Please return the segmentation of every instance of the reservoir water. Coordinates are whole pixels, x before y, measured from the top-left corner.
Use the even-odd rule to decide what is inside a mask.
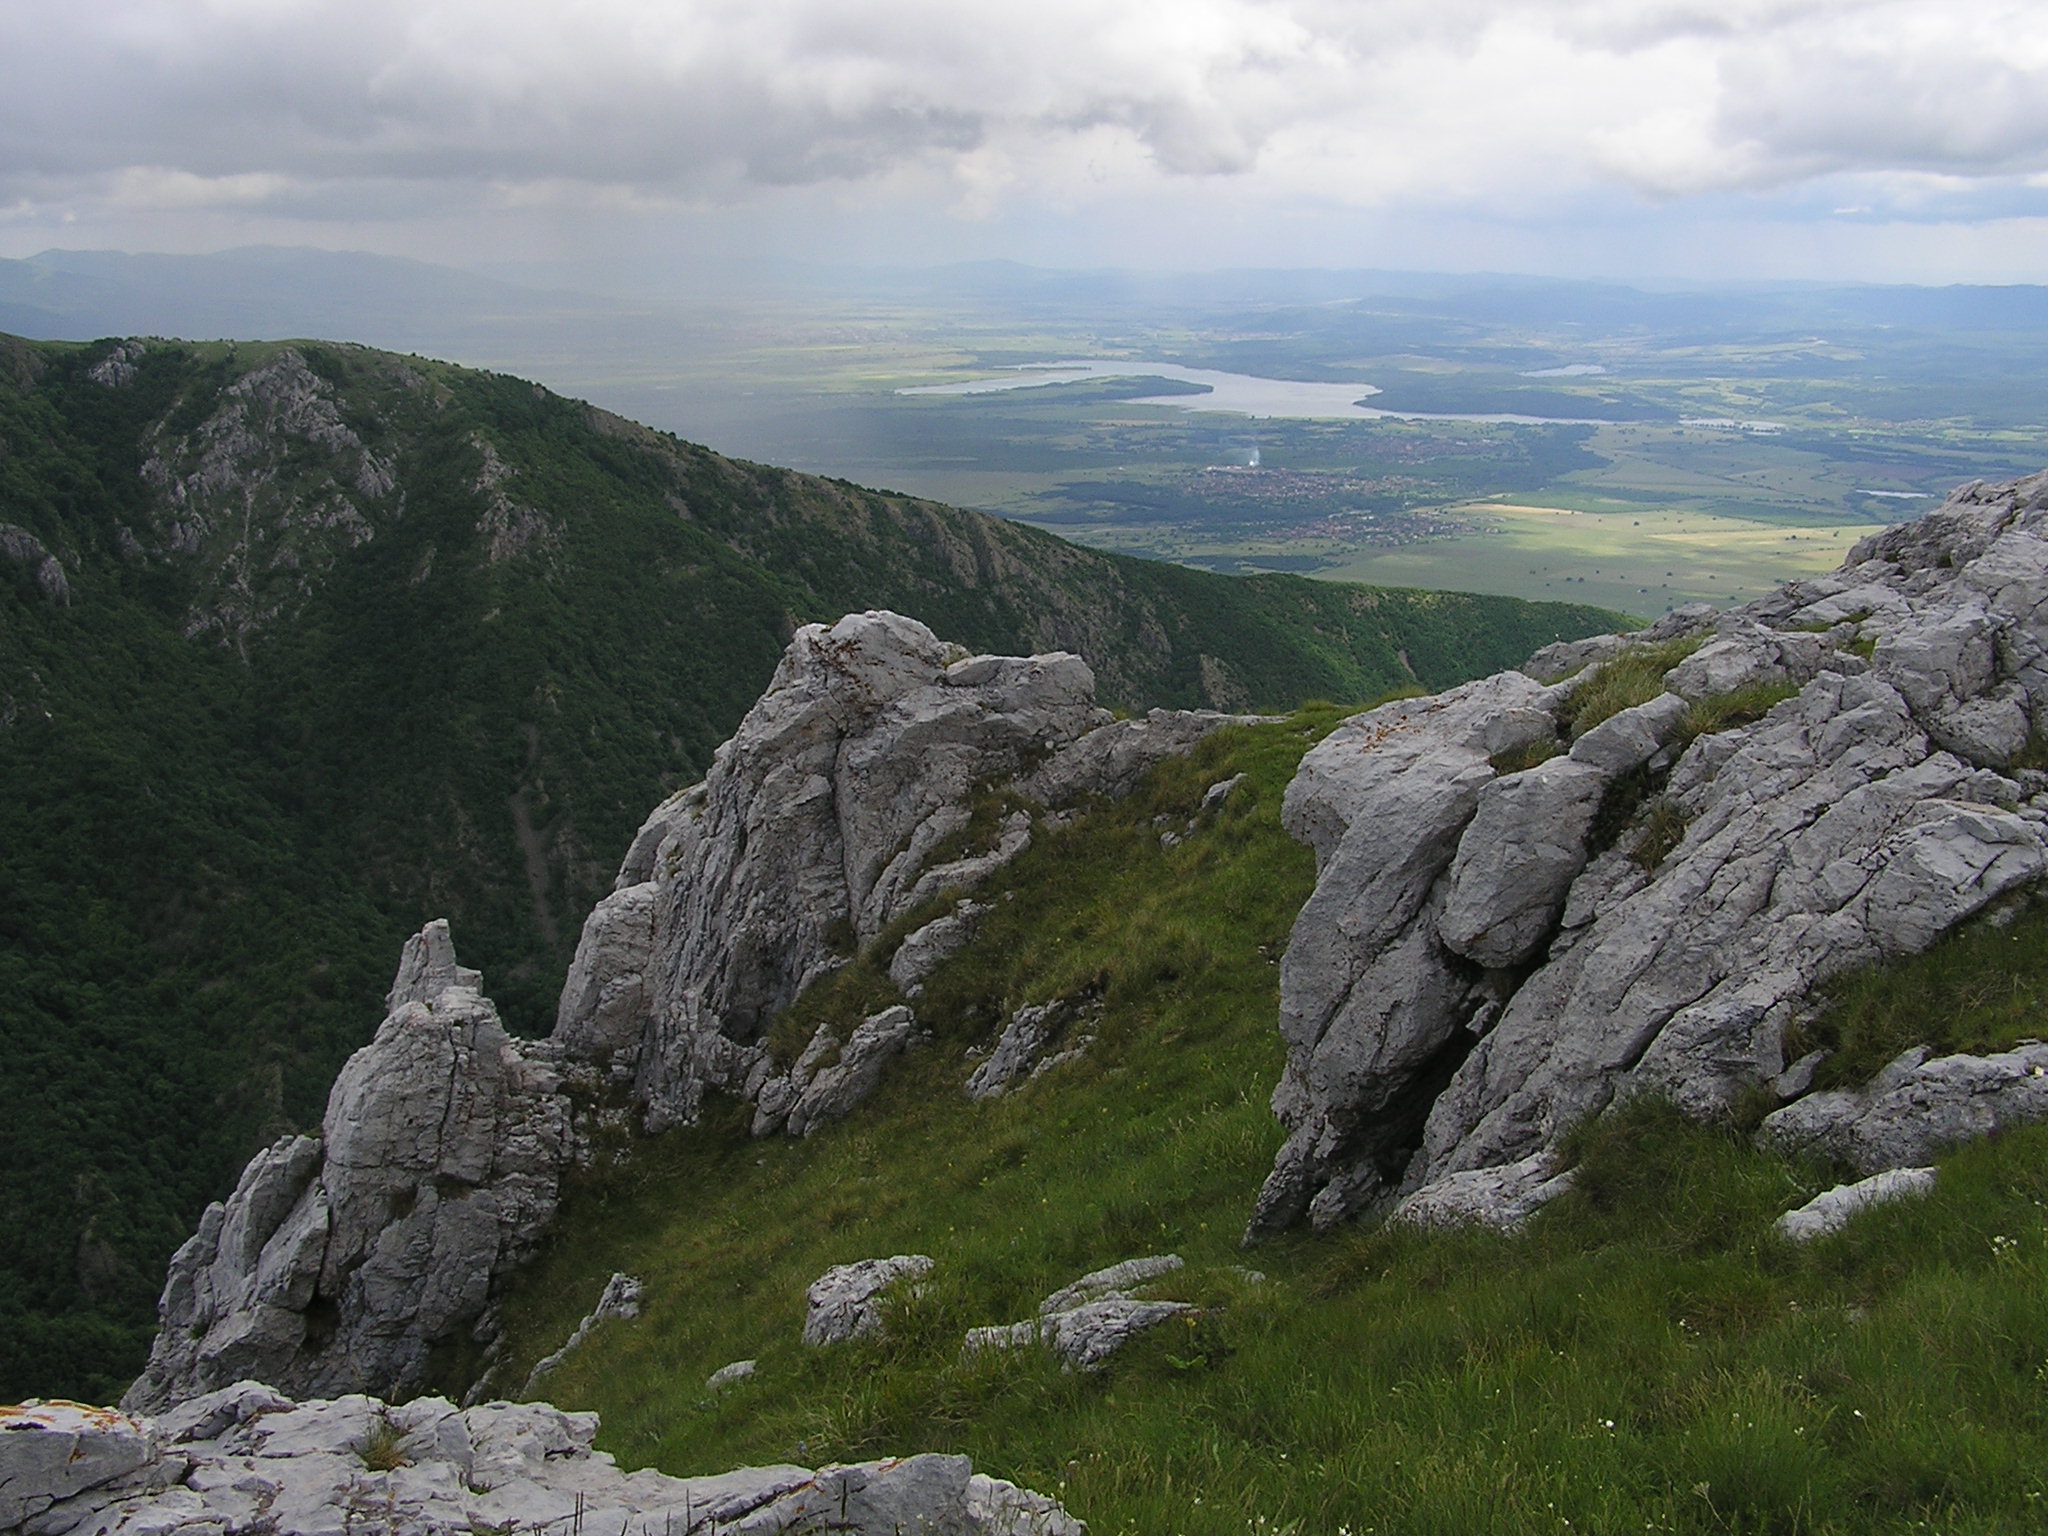
[[[1257,418],[1330,419],[1393,419],[1483,422],[1489,423],[1601,425],[1596,419],[1506,414],[1455,413],[1383,410],[1362,402],[1381,391],[1373,385],[1293,381],[1161,363],[1085,359],[1046,364],[1018,365],[1006,371],[1014,376],[899,389],[901,395],[968,395],[1009,391],[1104,378],[1161,378],[1205,387],[1205,393],[1136,398],[1124,403],[1169,406],[1192,412],[1226,412]]]

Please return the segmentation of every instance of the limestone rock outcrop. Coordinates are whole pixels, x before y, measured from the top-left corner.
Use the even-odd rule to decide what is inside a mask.
[[[1280,1026],[1289,1057],[1273,1106],[1290,1133],[1261,1192],[1246,1236],[1399,1203],[1405,1220],[1515,1222],[1566,1185],[1547,1156],[1566,1128],[1624,1094],[1651,1090],[1708,1113],[1760,1083],[1799,1088],[1782,1057],[1783,1031],[1808,991],[1842,969],[1921,950],[1958,923],[2048,874],[2048,780],[2016,763],[2048,730],[2048,474],[2004,486],[1968,485],[1931,516],[1863,541],[1834,575],[1795,582],[1737,611],[1679,610],[1643,633],[1549,648],[1527,666],[1429,698],[1390,703],[1346,723],[1306,756],[1283,808],[1287,828],[1315,849],[1319,877],[1283,959]],[[1914,1064],[1915,1135],[1900,1132],[1885,1099],[1819,1097],[1773,1116],[1782,1139],[1824,1143],[1868,1168],[1925,1162],[1928,1147],[2000,1116],[2033,1114],[2031,1090],[2008,1069]],[[1663,694],[1585,729],[1574,699],[1603,665],[1629,655],[1664,654]],[[1986,1088],[1932,1115],[1942,1076]],[[1647,649],[1689,639],[1690,655]]]
[[[639,1317],[644,1290],[643,1281],[623,1272],[614,1272],[608,1280],[591,1312],[585,1315],[560,1347],[537,1362],[531,1369],[518,1396],[530,1400],[543,1380],[581,1346],[600,1323],[611,1320],[630,1321]],[[471,1406],[466,1398],[463,1406]]]
[[[1094,1036],[1085,1030],[1076,1033],[1074,1027],[1083,1016],[1099,1010],[1099,999],[1061,998],[1042,1004],[1024,1004],[1015,1010],[988,1056],[970,1074],[964,1086],[968,1097],[978,1101],[1003,1095],[1020,1084],[1085,1053]]]
[[[1837,1185],[1821,1193],[1802,1206],[1784,1214],[1774,1224],[1774,1230],[1791,1242],[1808,1242],[1840,1230],[1860,1211],[1885,1203],[1922,1196],[1934,1190],[1939,1171],[1932,1167],[1890,1169],[1851,1184]]]
[[[50,601],[67,606],[70,602],[69,582],[62,564],[33,534],[15,524],[0,522],[0,557],[23,568],[32,575],[41,594]]]
[[[814,1470],[783,1464],[688,1479],[619,1470],[609,1454],[593,1450],[597,1415],[565,1413],[545,1404],[494,1403],[461,1411],[438,1397],[391,1406],[366,1395],[298,1402],[255,1382],[241,1382],[200,1397],[154,1422],[62,1402],[0,1409],[0,1528],[30,1536],[93,1536],[116,1532],[187,1536],[260,1531],[275,1536],[337,1536],[373,1530],[396,1536],[472,1536],[481,1531],[587,1530],[633,1536],[754,1536],[826,1528],[856,1536],[895,1536],[915,1530],[957,1536],[1084,1536],[1084,1527],[1050,1498],[974,1472],[965,1456],[923,1455]]]
[[[1186,1302],[1146,1299],[1133,1295],[1135,1288],[1185,1267],[1179,1255],[1159,1255],[1124,1261],[1086,1275],[1043,1300],[1037,1316],[1014,1324],[979,1327],[969,1330],[963,1344],[969,1350],[1018,1348],[1036,1344],[1047,1347],[1070,1370],[1096,1370],[1133,1337],[1178,1317],[1192,1317],[1199,1309]]]
[[[863,1260],[830,1268],[807,1288],[807,1313],[801,1341],[810,1347],[821,1347],[882,1333],[884,1325],[883,1307],[885,1293],[902,1281],[916,1279],[932,1271],[935,1261],[928,1255],[914,1254]]]
[[[365,1389],[400,1398],[421,1388],[434,1346],[485,1329],[503,1278],[529,1255],[553,1216],[569,1149],[568,1109],[551,1068],[527,1057],[507,1035],[475,972],[458,965],[445,922],[434,922],[408,942],[389,996],[389,1012],[372,1042],[349,1059],[332,1088],[320,1137],[287,1136],[250,1161],[230,1199],[208,1207],[197,1233],[173,1256],[159,1308],[160,1326],[148,1366],[123,1400],[127,1408],[149,1412],[252,1376],[290,1393],[336,1393]]]
[[[899,1004],[864,1019],[842,1041],[829,1023],[821,1025],[788,1073],[769,1078],[758,1091],[752,1133],[760,1137],[781,1130],[798,1137],[846,1115],[873,1092],[890,1060],[912,1043],[917,1025],[911,1009]]]
[[[1785,1150],[1831,1157],[1870,1174],[1924,1164],[1939,1152],[1961,1142],[2048,1119],[2048,1046],[2037,1042],[1987,1056],[1954,1055],[1932,1059],[1924,1046],[1906,1051],[1861,1089],[1822,1091],[1800,1099],[1766,1117],[1758,1134],[1762,1142]]]
[[[756,1104],[755,1134],[804,1134],[853,1110],[917,1033],[908,1007],[885,1008],[846,1035],[820,1029],[796,1062],[779,1072],[764,1039],[769,1022],[803,987],[932,897],[969,887],[1029,847],[1034,810],[1128,792],[1146,768],[1242,716],[1160,712],[1120,721],[1093,703],[1093,674],[1078,656],[971,657],[909,618],[876,611],[798,630],[768,690],[716,756],[707,779],[656,806],[627,852],[613,892],[587,917],[550,1040],[520,1045],[507,1036],[477,972],[459,964],[445,922],[431,923],[405,945],[376,1038],[342,1069],[318,1136],[286,1137],[251,1161],[232,1197],[212,1207],[170,1264],[151,1361],[125,1402],[148,1412],[249,1376],[302,1395],[369,1391],[401,1397],[425,1385],[431,1351],[465,1336],[490,1345],[503,1278],[530,1255],[554,1214],[561,1174],[629,1107],[650,1131],[694,1118],[706,1089],[719,1088]],[[969,939],[984,908],[965,901],[918,933],[902,971],[908,989]],[[589,1119],[574,1121],[567,1084],[573,1081]]]
[[[809,981],[831,971],[896,919],[947,890],[966,891],[1030,846],[1033,809],[1128,792],[1146,768],[1242,716],[1155,711],[1141,719],[1117,720],[1095,704],[1093,672],[1077,655],[971,656],[904,616],[877,610],[798,630],[766,692],[717,754],[705,781],[658,806],[627,853],[615,892],[589,919],[561,1004],[555,1038],[570,1060],[602,1061],[627,1085],[650,1130],[694,1119],[708,1088],[756,1101],[776,1074],[764,1041],[769,1024]],[[947,948],[971,934],[972,910],[962,907],[953,928],[932,927],[910,951],[901,984],[912,990]],[[773,1111],[760,1122],[763,1133],[788,1121]]]

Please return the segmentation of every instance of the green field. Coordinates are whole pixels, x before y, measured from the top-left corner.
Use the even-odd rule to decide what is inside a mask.
[[[1855,541],[1883,524],[1811,525],[1763,523],[1707,513],[1644,510],[1633,514],[1576,511],[1497,502],[1470,504],[1454,510],[1484,521],[1487,531],[1430,540],[1401,550],[1363,553],[1318,573],[1349,580],[1520,594],[1564,595],[1648,617],[1682,604],[1703,601],[1732,603],[1753,599],[1794,576],[1818,574],[1836,567]]]

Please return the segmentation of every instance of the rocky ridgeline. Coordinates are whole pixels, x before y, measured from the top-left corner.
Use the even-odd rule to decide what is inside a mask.
[[[1285,825],[1315,849],[1319,877],[1282,962],[1281,1025],[1289,1057],[1273,1106],[1290,1133],[1258,1198],[1247,1236],[1389,1206],[1397,1220],[1513,1224],[1566,1184],[1552,1156],[1561,1133],[1621,1095],[1654,1091],[1697,1113],[1717,1113],[1762,1084],[1793,1100],[1764,1124],[1768,1139],[1837,1152],[1870,1173],[1925,1162],[1936,1145],[2048,1112],[2048,1078],[2032,1050],[1984,1059],[1905,1057],[1866,1092],[1802,1096],[1814,1063],[1783,1060],[1784,1031],[1815,985],[1844,969],[1913,952],[2048,870],[2048,776],[2020,765],[2048,731],[2048,474],[2005,486],[1966,486],[1931,516],[1861,542],[1840,569],[1728,613],[1681,609],[1643,633],[1553,646],[1518,671],[1357,716],[1308,753],[1285,801]],[[1641,666],[1668,657],[1657,696],[1593,724],[1583,707],[1608,667]]]
[[[342,1069],[318,1137],[286,1137],[251,1161],[230,1199],[213,1206],[171,1263],[150,1364],[123,1404],[150,1413],[250,1377],[301,1397],[366,1392],[398,1400],[424,1389],[437,1348],[496,1342],[496,1298],[551,1222],[561,1177],[591,1143],[576,1111],[622,1099],[651,1130],[694,1118],[708,1088],[754,1102],[756,1134],[801,1133],[850,1112],[916,1035],[912,1009],[893,1006],[840,1037],[827,1029],[784,1071],[774,1069],[763,1036],[797,992],[931,897],[968,889],[1029,846],[1034,814],[1129,790],[1146,769],[1239,716],[1161,713],[1119,722],[1093,704],[1093,675],[1077,656],[969,657],[911,619],[874,611],[798,631],[769,689],[718,753],[706,781],[659,806],[630,848],[615,890],[587,920],[550,1040],[514,1043],[439,921],[407,942],[377,1036]],[[979,907],[965,901],[911,935],[896,958],[905,991],[970,937]],[[1048,1024],[1004,1058],[1016,1076],[1030,1071],[1059,1032]],[[1001,804],[1002,815],[975,821],[977,796]]]
[[[589,916],[565,990],[554,1038],[572,1060],[601,1064],[630,1092],[650,1131],[695,1118],[706,1089],[719,1088],[762,1106],[759,1131],[785,1127],[806,1098],[828,1118],[848,1106],[845,1092],[814,1093],[814,1079],[778,1072],[765,1047],[769,1023],[811,981],[829,972],[896,920],[943,892],[968,890],[1030,846],[1034,814],[1129,790],[1146,769],[1241,716],[1158,710],[1141,719],[1117,720],[1094,703],[1094,674],[1077,655],[973,656],[940,641],[922,623],[887,612],[867,612],[798,631],[764,695],[717,754],[705,780],[659,806],[636,837],[612,893]],[[910,992],[929,968],[972,936],[972,905],[913,932],[900,949],[898,983]],[[892,1053],[909,1037],[906,1013],[863,1024],[859,1060]],[[976,820],[976,802],[1008,809]],[[845,1062],[852,1040],[831,1047]]]
[[[462,1410],[439,1398],[421,1398],[397,1407],[360,1395],[297,1403],[257,1381],[245,1381],[191,1400],[155,1421],[69,1403],[34,1403],[0,1410],[0,1530],[34,1536],[218,1536],[229,1531],[284,1536],[342,1536],[370,1530],[390,1536],[478,1536],[482,1533],[603,1533],[607,1536],[771,1536],[785,1532],[832,1530],[855,1536],[1083,1536],[1084,1527],[1050,1499],[974,1472],[965,1456],[925,1455],[813,1470],[783,1464],[685,1480],[649,1470],[621,1474],[608,1454],[592,1450],[597,1416],[565,1413],[545,1404],[494,1404]]]

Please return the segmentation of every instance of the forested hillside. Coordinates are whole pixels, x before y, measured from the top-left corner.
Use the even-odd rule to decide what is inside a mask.
[[[1432,687],[1511,664],[1544,642],[1616,625],[1598,609],[1267,578],[1239,580],[1106,556],[991,517],[726,459],[520,381],[352,347],[114,342],[80,346],[0,340],[0,1222],[0,1394],[113,1395],[141,1361],[165,1258],[255,1145],[316,1119],[334,1069],[374,1026],[400,939],[427,917],[446,915],[516,1028],[545,1028],[578,927],[642,815],[669,788],[693,780],[766,681],[794,625],[889,605],[977,648],[1080,651],[1121,705],[1289,706],[1312,695],[1355,700],[1413,680]]]

